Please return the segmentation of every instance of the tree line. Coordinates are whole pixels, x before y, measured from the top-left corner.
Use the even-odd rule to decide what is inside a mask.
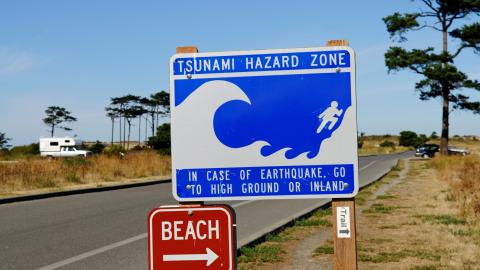
[[[111,122],[111,144],[113,145],[115,137],[115,124],[118,123],[118,136],[120,145],[128,150],[131,139],[132,126],[137,125],[138,129],[138,143],[140,144],[142,140],[142,120],[144,124],[144,141],[148,141],[148,138],[155,136],[161,119],[167,117],[170,112],[170,97],[168,92],[161,91],[153,94],[148,97],[143,97],[130,94],[118,97],[112,97],[109,105],[105,108],[106,112],[106,116],[110,118]],[[148,136],[148,132],[149,128],[151,136]]]
[[[115,140],[115,129],[118,128],[118,142],[124,148],[129,149],[131,140],[132,128],[135,124],[138,128],[138,144],[140,145],[142,141],[142,121],[144,128],[144,141],[149,141],[149,138],[155,136],[161,119],[168,116],[170,112],[170,94],[164,91],[159,91],[147,97],[143,97],[136,95],[129,94],[117,97],[111,97],[109,106],[105,107],[106,115],[111,121],[111,145],[113,145]],[[46,117],[41,120],[48,126],[51,137],[54,137],[56,129],[60,129],[68,131],[73,130],[67,125],[78,120],[66,108],[58,106],[49,106],[45,111]]]
[[[170,94],[164,91],[160,91],[145,97],[129,94],[117,97],[110,97],[110,103],[105,109],[106,115],[111,121],[111,145],[114,145],[116,125],[118,130],[118,142],[124,149],[129,149],[131,139],[132,127],[137,125],[138,129],[138,144],[140,145],[142,141],[142,128],[144,131],[144,141],[154,148],[169,148],[169,142],[170,126],[168,123],[160,125],[162,118],[168,117],[170,113]],[[60,130],[71,131],[70,124],[79,120],[69,111],[65,107],[56,106],[49,106],[45,111],[46,116],[42,120],[47,127],[50,135],[54,138],[56,130]],[[12,139],[7,137],[5,133],[0,133],[0,148],[5,150],[12,146],[7,143]]]

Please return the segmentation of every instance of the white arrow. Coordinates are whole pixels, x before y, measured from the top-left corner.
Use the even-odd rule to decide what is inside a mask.
[[[167,255],[163,255],[163,261],[199,261],[206,260],[206,266],[210,266],[219,256],[210,249],[206,247],[206,253],[204,254],[183,254]]]

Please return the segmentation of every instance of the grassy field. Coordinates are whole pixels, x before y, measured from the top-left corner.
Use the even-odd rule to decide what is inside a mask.
[[[360,269],[433,269],[475,269],[480,261],[475,256],[480,250],[478,230],[478,226],[469,222],[461,213],[459,204],[451,197],[449,184],[438,176],[433,165],[434,160],[417,160],[410,161],[410,169],[407,176],[393,188],[381,196],[376,196],[373,204],[363,210],[357,226],[359,232],[358,243],[358,254]]]
[[[98,155],[88,158],[74,158],[56,159],[50,160],[37,157],[14,161],[0,162],[0,196],[8,196],[38,191],[60,190],[76,186],[100,186],[116,182],[135,181],[139,178],[146,178],[156,176],[171,176],[171,162],[169,156],[160,155],[154,151],[134,151],[128,153],[123,159],[116,156],[102,155]]]
[[[357,220],[359,269],[403,269],[408,270],[479,269],[480,237],[480,141],[467,141],[459,139],[450,141],[452,145],[468,148],[473,153],[467,157],[456,156],[444,157],[438,156],[431,160],[415,159],[407,162],[401,162],[385,177],[359,192],[356,198],[358,219]],[[276,269],[331,269],[333,246],[331,239],[331,212],[328,208],[316,211],[310,218],[296,221],[293,226],[287,228],[276,234],[268,235],[263,243],[242,249],[239,259],[239,269],[271,270]]]
[[[331,235],[332,225],[331,221],[332,217],[332,213],[331,208],[316,210],[312,215],[306,218],[297,220],[289,227],[277,233],[268,235],[263,243],[252,247],[245,247],[240,250],[242,255],[238,258],[239,264],[239,270],[261,270],[290,269],[295,262],[295,253],[299,251],[304,252],[311,255],[313,259],[322,258],[321,266],[328,260],[333,252],[333,242],[327,239],[325,243],[319,246],[315,244],[321,242],[324,237],[328,239]],[[357,205],[364,205],[369,197],[383,184],[388,183],[397,177],[403,163],[399,164],[380,182],[376,182],[368,187],[360,191],[356,198]],[[313,239],[313,246],[309,249],[301,246],[305,239]],[[302,269],[303,266],[297,265],[295,269]],[[326,267],[317,269],[329,269],[328,262]],[[328,256],[326,260],[323,259],[324,256]]]

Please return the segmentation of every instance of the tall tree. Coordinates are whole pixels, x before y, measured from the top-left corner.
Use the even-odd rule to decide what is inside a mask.
[[[423,29],[432,29],[440,32],[442,37],[442,49],[437,54],[433,47],[409,50],[396,46],[390,48],[385,54],[385,61],[389,72],[407,69],[423,76],[423,79],[416,83],[415,88],[419,93],[421,101],[439,97],[442,101],[442,117],[441,154],[448,154],[449,121],[450,105],[455,109],[468,110],[480,114],[480,102],[470,100],[469,96],[463,94],[462,90],[468,88],[480,91],[480,83],[476,80],[469,79],[466,74],[458,70],[454,63],[454,59],[465,49],[472,49],[476,54],[480,53],[480,23],[476,22],[465,24],[453,29],[453,25],[457,26],[463,18],[480,16],[480,0],[419,0],[423,3],[424,8],[415,13],[397,13],[383,18],[391,38],[403,42],[407,40],[405,34],[409,31],[415,31]],[[453,39],[459,41],[455,49],[450,53],[448,43],[448,34]]]
[[[147,115],[143,116],[143,117],[145,121],[145,126],[144,141],[147,142],[148,140],[148,129],[149,121],[148,116],[148,110],[144,108],[145,110],[145,114],[147,114]]]
[[[141,100],[140,99],[137,106],[138,110],[136,113],[136,114],[138,117],[138,144],[140,147],[141,143],[141,129],[142,119],[143,115],[147,113],[147,109],[145,108],[141,102]]]
[[[122,144],[123,147],[125,147],[126,137],[126,131],[127,119],[126,115],[129,108],[139,102],[140,98],[141,97],[129,94],[123,96],[111,98],[111,106],[116,108],[117,113],[118,112],[120,120],[120,137],[122,137],[122,119],[123,121],[123,139],[121,138],[120,140]]]
[[[157,106],[154,100],[145,97],[141,99],[140,102],[145,109],[147,115],[145,123],[147,126],[147,122],[150,122],[150,126],[152,134],[152,136],[154,135],[155,131],[155,118],[156,108]],[[148,121],[148,116],[152,117],[150,121]]]
[[[113,145],[114,141],[115,120],[115,119],[119,117],[120,115],[117,109],[118,108],[110,107],[106,107],[105,109],[107,113],[105,115],[111,119],[111,145]],[[119,139],[120,141],[120,138]]]
[[[57,106],[49,106],[45,111],[47,117],[43,119],[43,121],[50,129],[51,137],[55,137],[54,136],[55,129],[62,129],[66,131],[68,131],[72,130],[72,129],[63,124],[71,123],[77,121],[77,118],[72,116],[70,112],[65,109],[65,108]]]
[[[132,119],[134,119],[143,114],[144,114],[144,110],[142,106],[138,105],[133,105],[126,108],[124,116],[127,122],[128,126],[128,134],[127,145],[127,149],[129,149],[130,139],[131,129],[132,123]]]
[[[167,116],[170,112],[170,94],[164,91],[160,91],[151,95],[150,98],[155,105],[156,105],[155,110],[156,121],[155,130],[158,128],[159,124],[159,118],[162,117]]]
[[[116,113],[117,112],[119,119],[119,142],[123,147],[124,145],[124,139],[122,139],[122,134],[124,134],[125,132],[122,133],[122,119],[125,108],[125,106],[128,101],[124,96],[121,97],[113,97],[112,96],[110,105],[115,108]],[[125,127],[125,122],[124,120],[123,126]]]
[[[0,132],[0,150],[10,147],[11,146],[6,144],[12,139],[6,137],[6,134]]]

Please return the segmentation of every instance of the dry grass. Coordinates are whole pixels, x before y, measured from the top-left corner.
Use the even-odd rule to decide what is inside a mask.
[[[480,253],[480,226],[472,223],[466,216],[473,217],[475,212],[466,212],[462,216],[460,208],[463,204],[462,198],[470,198],[480,195],[480,177],[480,157],[474,154],[466,157],[437,158],[433,160],[416,159],[409,162],[410,170],[404,179],[398,180],[401,171],[407,164],[403,161],[385,177],[360,192],[356,199],[358,207],[357,229],[359,269],[377,270],[386,269],[424,270],[439,269],[479,269],[480,261],[478,257]],[[325,233],[331,235],[331,226],[306,227],[301,225],[318,223],[308,220],[300,222],[278,234],[267,238],[266,244],[275,246],[276,250],[284,251],[282,261],[268,261],[264,260],[260,263],[240,263],[240,269],[272,270],[277,269],[331,269],[332,243],[324,240],[322,245],[306,250],[303,244]],[[301,262],[296,254],[298,250],[312,255]],[[480,145],[469,144],[468,148],[473,152],[480,150]],[[385,185],[393,184],[395,180],[395,185],[383,192]],[[462,189],[450,185],[457,182],[461,184]],[[320,216],[326,216],[327,222],[331,217],[322,213]],[[449,193],[458,189],[458,195]],[[458,142],[452,145],[466,146]],[[468,181],[462,181],[458,179],[471,179]],[[315,265],[315,268],[303,267]],[[476,178],[471,177],[476,173]]]
[[[362,147],[358,149],[359,155],[385,154],[403,152],[412,149],[408,147],[400,146],[399,147],[398,136],[366,136],[361,139],[363,143]],[[392,147],[381,147],[380,145],[386,141],[392,142],[395,145]]]
[[[382,269],[478,269],[480,247],[478,240],[478,227],[470,225],[459,214],[457,202],[449,201],[447,191],[449,186],[447,182],[437,178],[429,160],[412,160],[410,164],[410,171],[407,177],[381,197],[381,208],[376,201],[371,207],[374,211],[364,211],[362,216],[357,220],[359,269],[367,269],[371,270]],[[382,209],[387,208],[391,211],[376,211],[377,208]]]
[[[264,270],[291,269],[295,270],[302,269],[308,269],[312,261],[308,260],[303,261],[305,257],[310,258],[310,255],[317,266],[312,269],[331,269],[331,255],[333,251],[333,242],[330,240],[320,240],[324,238],[330,238],[332,233],[332,214],[331,207],[327,209],[319,209],[307,218],[295,221],[291,227],[288,227],[278,233],[267,235],[264,242],[254,247],[250,247],[241,251],[242,255],[239,258],[239,270]],[[382,185],[387,184],[399,176],[399,172],[403,169],[405,165],[403,161],[399,161],[399,164],[392,169],[386,176],[370,185],[366,188],[361,190],[357,196],[356,201],[359,205],[363,205]],[[272,260],[272,251],[274,251],[280,260]],[[380,198],[386,200],[394,197],[385,195]],[[250,254],[255,250],[255,258]],[[318,243],[324,243],[320,246],[317,246]],[[302,252],[303,256],[298,257]],[[305,241],[310,242],[305,245]]]
[[[130,152],[123,158],[104,155],[99,155],[88,158],[79,158],[57,159],[51,160],[36,158],[7,163],[0,163],[0,195],[7,195],[42,189],[61,189],[74,186],[89,184],[97,184],[105,182],[122,181],[126,179],[150,177],[153,176],[169,176],[171,173],[171,161],[169,156],[162,156],[153,151],[141,151],[137,152]]]
[[[449,184],[450,188],[446,197],[450,200],[457,201],[460,208],[460,213],[471,222],[480,223],[480,156],[474,154],[469,156],[463,157],[451,156],[447,157],[441,156],[436,157],[431,163],[432,167],[436,169],[438,177],[445,181]]]

